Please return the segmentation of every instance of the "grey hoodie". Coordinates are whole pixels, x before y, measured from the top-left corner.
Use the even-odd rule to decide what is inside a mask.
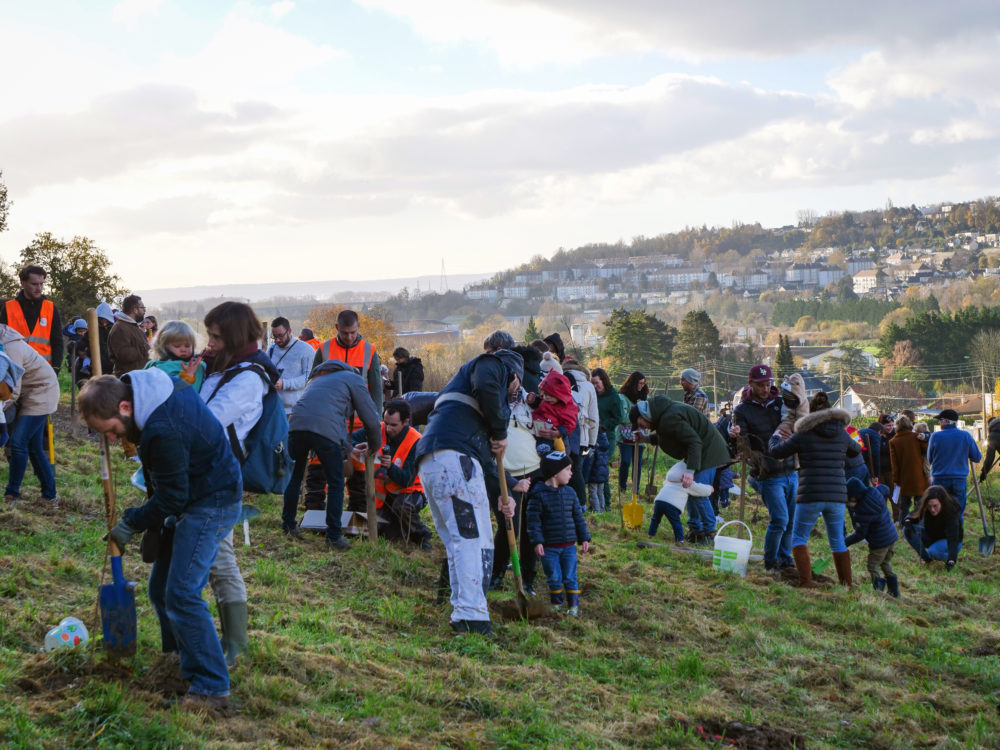
[[[369,445],[379,445],[381,441],[380,416],[370,395],[365,381],[347,364],[338,360],[327,360],[312,370],[309,380],[301,396],[292,409],[289,419],[289,430],[312,432],[340,444],[346,459],[351,446],[348,423],[355,414],[362,420]]]
[[[126,374],[133,391],[133,418],[138,428],[143,429],[149,416],[170,397],[174,390],[174,382],[164,371],[157,368],[132,371]]]

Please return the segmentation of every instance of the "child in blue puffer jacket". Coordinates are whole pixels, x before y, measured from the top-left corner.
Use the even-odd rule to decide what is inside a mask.
[[[896,598],[900,597],[898,579],[890,564],[898,534],[887,506],[888,495],[888,485],[868,486],[856,477],[851,477],[846,483],[848,498],[847,507],[855,528],[855,532],[845,539],[845,543],[848,547],[862,540],[867,540],[869,544],[869,552],[866,563],[875,591],[883,591],[888,587],[889,594]],[[878,575],[880,567],[883,576]]]
[[[545,571],[550,592],[550,598],[554,609],[561,610],[565,592],[568,606],[567,613],[572,616],[578,616],[580,592],[577,576],[577,563],[576,544],[580,543],[585,554],[589,551],[590,534],[575,492],[568,484],[572,475],[572,462],[568,454],[554,450],[542,458],[541,470],[544,481],[536,484],[530,491],[526,512],[528,533]]]
[[[592,451],[593,456],[588,474],[586,478],[588,495],[590,502],[590,509],[595,512],[601,512],[605,510],[604,503],[604,486],[608,481],[610,475],[609,464],[609,452],[610,444],[605,430],[601,428]]]

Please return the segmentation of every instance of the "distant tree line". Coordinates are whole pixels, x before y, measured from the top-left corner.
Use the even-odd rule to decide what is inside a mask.
[[[957,311],[953,314],[928,311],[915,315],[901,324],[891,323],[885,328],[878,345],[878,356],[887,359],[893,357],[897,342],[909,341],[924,365],[944,365],[961,363],[965,357],[973,354],[973,341],[979,333],[1000,329],[1000,307],[969,307]]]

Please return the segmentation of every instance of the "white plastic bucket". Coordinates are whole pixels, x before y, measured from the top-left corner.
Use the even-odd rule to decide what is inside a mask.
[[[737,520],[727,522],[718,529],[714,538],[713,567],[716,571],[738,573],[741,577],[745,577],[750,554],[752,547],[752,532],[746,524]],[[728,536],[722,536],[723,529],[732,524],[739,524],[745,528],[750,538],[746,540]]]

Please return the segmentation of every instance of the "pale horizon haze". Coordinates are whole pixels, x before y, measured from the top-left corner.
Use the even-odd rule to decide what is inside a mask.
[[[284,0],[278,2],[141,0],[0,2],[0,61],[5,71],[0,118],[0,168],[13,205],[0,242],[0,257],[13,265],[37,232],[87,236],[104,249],[129,288],[321,280],[394,278],[441,273],[489,273],[579,244],[624,241],[695,226],[759,221],[766,226],[791,225],[802,208],[818,212],[966,200],[1000,194],[1000,4],[992,0],[805,3],[795,0],[685,3],[663,0]]]

